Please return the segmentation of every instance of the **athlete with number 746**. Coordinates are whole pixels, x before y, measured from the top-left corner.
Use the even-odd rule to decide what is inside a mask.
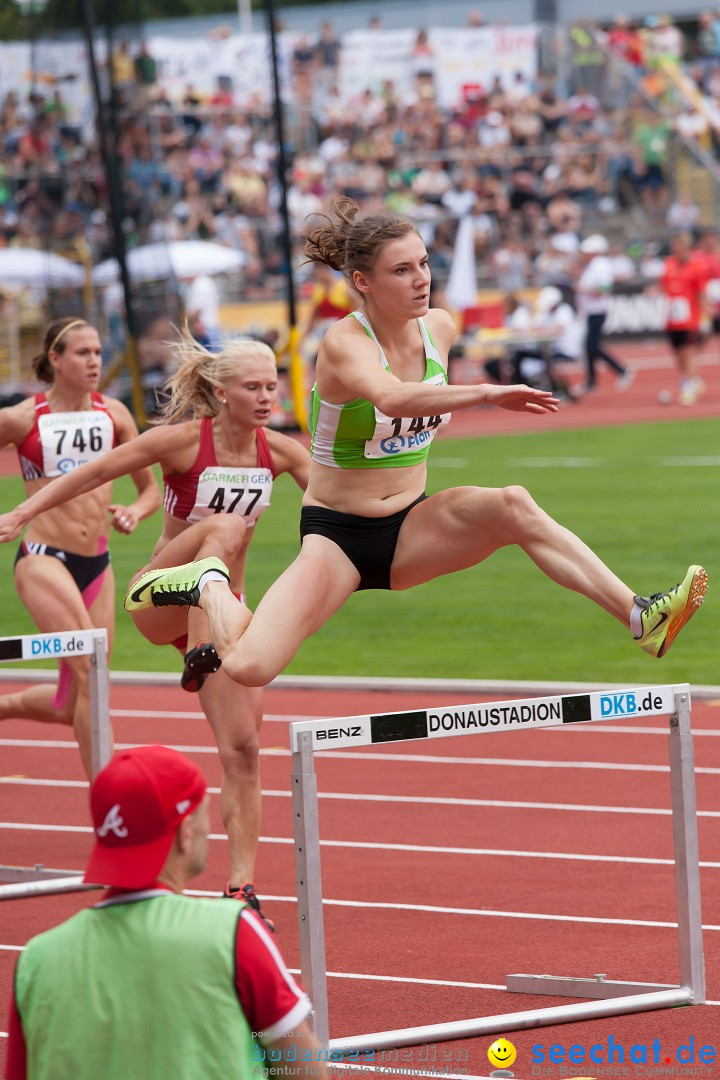
[[[34,494],[10,513],[0,516],[0,542],[13,540],[27,521],[55,506],[100,487],[116,477],[158,464],[162,467],[165,488],[163,528],[147,568],[153,573],[184,560],[209,557],[223,560],[236,596],[244,603],[246,557],[257,519],[269,507],[274,478],[287,472],[304,491],[311,458],[302,443],[277,431],[264,431],[277,399],[277,370],[273,351],[261,341],[239,340],[227,343],[218,354],[210,353],[185,333],[174,349],[179,366],[168,383],[169,396],[158,425],[95,461],[80,467]],[[220,668],[220,660],[208,639],[206,617],[199,611],[150,610],[133,612],[134,623],[150,644],[175,646],[185,658],[181,685],[188,691],[199,692],[200,703],[214,733],[223,767],[221,811],[229,842],[229,878],[226,894],[245,900],[259,911],[253,883],[260,819],[260,785],[258,763],[258,734],[262,719],[262,689],[237,687]]]
[[[708,577],[702,566],[690,566],[682,582],[669,591],[647,597],[635,595],[579,538],[548,516],[521,486],[494,489],[466,486],[425,496],[426,460],[435,432],[450,419],[450,410],[484,404],[540,415],[558,410],[552,394],[521,385],[447,385],[446,358],[455,333],[454,321],[445,310],[429,309],[430,272],[424,243],[411,221],[388,215],[360,217],[353,201],[341,198],[334,205],[334,218],[310,230],[305,249],[309,259],[339,269],[362,303],[359,309],[327,330],[318,358],[312,398],[312,463],[300,521],[302,544],[298,557],[265,594],[254,615],[228,589],[228,572],[221,562],[210,559],[147,574],[134,582],[124,601],[129,611],[174,605],[197,605],[208,617],[212,639],[227,675],[244,686],[265,685],[286,667],[304,640],[324,624],[355,590],[371,588],[402,590],[480,563],[500,547],[518,544],[550,579],[589,598],[627,627],[645,652],[661,658],[703,600]]]
[[[48,389],[0,410],[0,446],[16,445],[27,495],[43,498],[87,462],[100,461],[112,453],[113,446],[127,446],[139,435],[133,416],[121,402],[99,392],[103,353],[97,330],[81,318],[66,316],[49,323],[41,352],[32,360],[33,373]],[[115,586],[107,542],[110,526],[123,536],[131,535],[140,520],[154,513],[161,501],[150,467],[139,465],[130,470],[138,496],[129,506],[112,502],[111,484],[78,496],[58,511],[58,503],[40,507],[22,523],[30,525],[15,557],[14,576],[17,593],[41,632],[106,628],[110,651],[114,632]],[[92,763],[90,719],[89,657],[68,657],[61,661],[57,686],[35,685],[0,697],[0,719],[19,718],[73,726],[85,772],[91,777]]]

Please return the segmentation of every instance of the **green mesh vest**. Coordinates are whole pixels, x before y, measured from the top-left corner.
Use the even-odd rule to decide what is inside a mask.
[[[235,936],[243,904],[233,901],[199,899],[169,893],[159,896],[84,910],[56,928],[33,939],[19,959],[14,993],[27,1044],[28,1074],[36,1080],[224,1080],[230,1077],[252,1077],[259,1063],[254,1040],[235,991]]]

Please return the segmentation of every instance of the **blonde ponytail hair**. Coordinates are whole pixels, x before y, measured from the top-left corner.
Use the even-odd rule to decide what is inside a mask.
[[[165,384],[164,393],[166,397],[159,411],[159,423],[171,424],[190,419],[213,418],[220,412],[222,406],[214,392],[240,373],[244,361],[259,357],[270,359],[275,365],[276,359],[273,350],[263,342],[252,339],[239,339],[227,343],[219,353],[211,352],[197,342],[185,327],[180,333],[180,339],[172,345],[178,368]]]

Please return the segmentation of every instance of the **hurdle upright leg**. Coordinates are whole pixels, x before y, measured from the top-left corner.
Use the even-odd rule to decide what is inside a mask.
[[[298,919],[300,950],[301,978],[313,1004],[315,1035],[324,1046],[328,1043],[329,1028],[320,851],[317,782],[312,745],[312,734],[307,732],[300,735],[297,750],[292,753],[293,768],[291,780],[295,846],[296,886],[298,902]]]
[[[325,1042],[328,1030],[317,791],[313,759],[316,752],[433,737],[439,734],[485,733],[502,728],[520,730],[593,722],[648,716],[670,717],[670,769],[681,984],[674,984],[608,979],[603,973],[587,977],[518,974],[506,976],[506,991],[587,999],[571,1004],[330,1040],[328,1046],[339,1054],[490,1034],[703,1003],[705,995],[693,749],[690,725],[690,687],[676,684],[540,698],[410,710],[402,712],[294,722],[289,726],[293,766],[293,802],[298,883],[300,944],[303,982],[311,991],[318,1010],[318,1036]]]
[[[676,890],[680,976],[682,985],[692,989],[694,1004],[705,1004],[706,988],[703,948],[698,836],[693,744],[690,722],[690,696],[687,691],[675,694],[676,712],[670,719],[669,747]]]
[[[94,776],[109,760],[112,752],[110,727],[109,686],[106,630],[98,628],[94,630],[81,630],[25,635],[12,638],[0,638],[0,663],[33,660],[45,657],[57,660],[86,654],[90,659],[89,694],[92,771]],[[39,863],[26,867],[0,865],[0,900],[84,890],[101,887],[84,885],[82,872],[70,870],[48,868]]]
[[[109,675],[107,659],[107,643],[105,631],[93,635],[93,650],[90,660],[91,667],[89,680],[92,771],[94,777],[109,762],[112,752],[109,701]]]

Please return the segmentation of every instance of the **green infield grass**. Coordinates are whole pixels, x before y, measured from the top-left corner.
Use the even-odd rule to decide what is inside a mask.
[[[687,421],[487,438],[437,441],[430,459],[428,492],[465,483],[485,486],[524,485],[550,514],[580,536],[638,593],[665,591],[683,577],[688,563],[700,562],[709,570],[710,588],[706,603],[663,661],[642,654],[621,624],[584,598],[555,586],[516,548],[501,550],[480,566],[403,593],[366,592],[355,595],[325,627],[304,644],[288,671],[301,674],[611,681],[638,685],[669,682],[718,683],[717,643],[720,638],[718,551],[718,508],[720,500],[720,419]],[[120,670],[178,670],[179,658],[173,649],[149,647],[120,608],[126,582],[147,559],[158,533],[159,517],[141,525],[131,538],[113,537],[112,554],[117,583],[117,636],[111,667]],[[252,606],[296,554],[300,495],[293,482],[284,476],[275,486],[272,509],[259,522],[249,557],[248,596]],[[16,544],[0,549],[0,570],[6,583],[0,622],[1,635],[30,632],[35,628],[10,583]],[[20,479],[0,479],[1,506],[8,509],[23,495]],[[116,485],[115,498],[131,500],[132,485],[126,479]]]

